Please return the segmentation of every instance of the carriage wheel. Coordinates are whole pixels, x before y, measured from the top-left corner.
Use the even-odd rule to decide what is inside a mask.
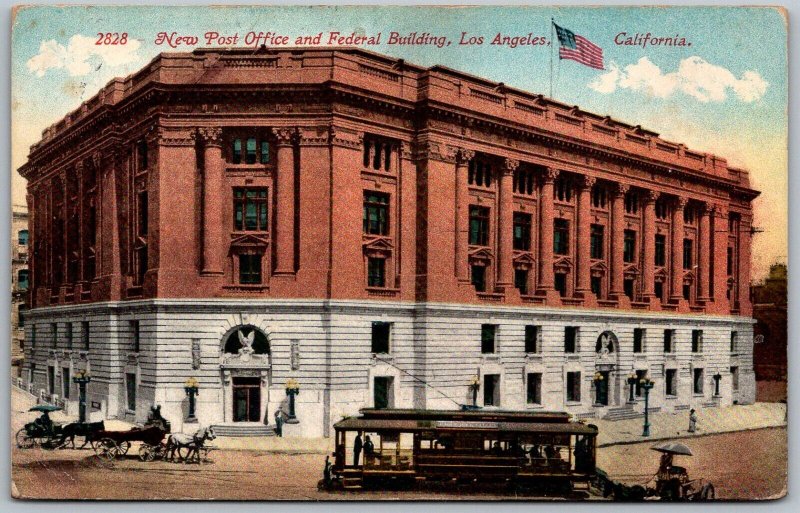
[[[128,441],[123,441],[118,444],[118,456],[126,456],[132,444]]]
[[[23,427],[17,432],[15,437],[17,446],[19,448],[24,448],[26,449],[31,448],[35,445],[35,441],[33,437],[28,436],[26,429]]]
[[[139,457],[141,461],[149,462],[154,460],[156,456],[156,449],[152,446],[148,444],[142,444],[138,452]]]
[[[104,438],[99,441],[95,450],[98,457],[102,460],[110,463],[113,462],[119,453],[119,447],[115,441],[108,438]]]

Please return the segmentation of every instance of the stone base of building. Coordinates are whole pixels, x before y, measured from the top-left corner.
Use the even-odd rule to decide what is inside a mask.
[[[481,307],[449,304],[336,301],[158,300],[38,309],[28,312],[27,331],[36,325],[35,341],[27,346],[22,376],[39,395],[65,397],[68,412],[77,414],[79,391],[71,379],[79,370],[90,372],[87,400],[90,421],[113,418],[142,423],[155,403],[176,431],[192,431],[201,426],[242,422],[275,425],[275,411],[289,412],[286,384],[291,380],[300,387],[295,399],[296,424],[283,424],[284,436],[329,437],[334,423],[366,406],[455,409],[474,402],[488,408],[567,411],[585,420],[644,411],[642,390],[631,399],[628,377],[638,372],[654,381],[648,404],[657,411],[681,411],[755,402],[755,381],[752,366],[752,319],[732,316],[689,315],[664,312],[625,312],[609,309]],[[375,323],[389,323],[388,352],[373,352],[372,335]],[[189,378],[197,380],[196,424],[186,424],[190,400],[184,386]],[[673,330],[672,351],[664,352],[664,330]],[[634,352],[634,329],[643,329],[641,351]],[[67,346],[70,338],[50,335],[54,322],[60,335],[72,328],[72,347]],[[574,349],[564,340],[568,328],[576,328]],[[700,345],[691,351],[694,330],[700,331]],[[89,321],[88,347],[80,332]],[[476,379],[480,387],[474,396],[471,384]],[[481,340],[493,331],[493,344]]]

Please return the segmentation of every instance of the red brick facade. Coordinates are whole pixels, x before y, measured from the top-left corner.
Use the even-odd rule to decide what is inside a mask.
[[[423,68],[366,51],[317,49],[263,51],[213,49],[160,55],[134,76],[116,80],[44,133],[20,172],[28,181],[32,252],[32,306],[147,298],[255,297],[397,300],[504,305],[554,305],[749,315],[751,201],[759,194],[750,188],[747,171],[728,167],[724,159],[663,140],[653,132],[443,67]]]

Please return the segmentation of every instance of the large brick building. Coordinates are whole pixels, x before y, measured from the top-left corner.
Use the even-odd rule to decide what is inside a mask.
[[[657,133],[444,67],[425,68],[359,49],[269,49],[261,48],[162,54],[133,76],[115,80],[44,133],[20,171],[27,180],[32,232],[32,308],[27,321],[26,374],[35,389],[77,400],[68,378],[79,369],[91,369],[90,401],[96,414],[141,419],[156,402],[179,429],[188,409],[183,383],[192,376],[200,382],[198,419],[201,423],[266,422],[286,397],[285,384],[291,377],[299,382],[298,419],[290,434],[328,435],[331,423],[365,405],[451,408],[473,401],[471,384],[477,377],[479,405],[566,410],[585,418],[643,409],[640,389],[628,403],[628,375],[653,378],[652,407],[666,411],[753,402],[752,323],[749,296],[751,201],[759,194],[749,187],[748,172],[727,166],[725,159],[663,140]]]

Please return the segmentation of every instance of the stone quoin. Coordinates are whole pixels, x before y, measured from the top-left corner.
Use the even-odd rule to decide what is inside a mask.
[[[193,429],[184,383],[196,380],[196,422],[202,425],[271,425],[278,407],[287,413],[290,382],[297,422],[283,425],[284,436],[330,436],[332,424],[362,407],[455,408],[474,401],[486,408],[563,410],[586,419],[643,412],[643,390],[628,377],[651,378],[650,407],[671,412],[755,401],[749,290],[753,190],[746,171],[728,166],[725,159],[664,140],[655,132],[442,66],[426,68],[361,49],[198,49],[188,53],[162,53],[136,74],[113,81],[45,131],[19,172],[26,178],[30,219],[30,308],[26,316],[24,378],[35,392],[66,399],[67,409],[76,412],[78,395],[64,375],[89,371],[89,420],[109,416],[142,422],[155,403],[177,431]],[[717,396],[712,376],[722,375]]]

